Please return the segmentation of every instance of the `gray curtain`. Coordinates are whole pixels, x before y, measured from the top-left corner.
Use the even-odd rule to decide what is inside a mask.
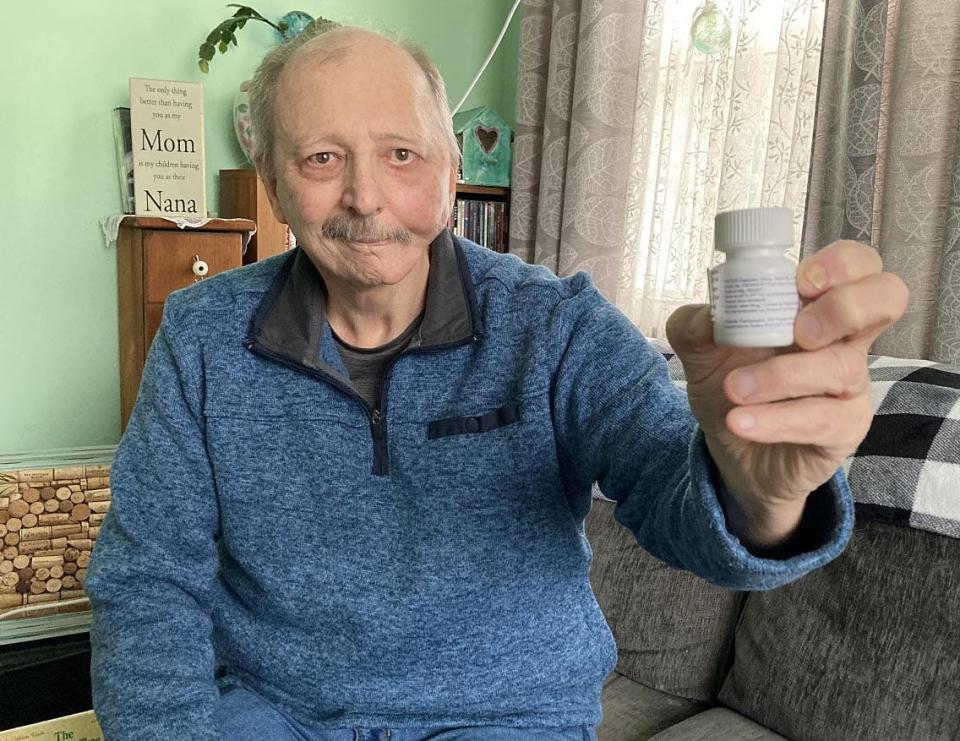
[[[818,103],[803,244],[804,256],[841,237],[867,242],[879,250],[886,267],[902,277],[911,290],[906,316],[876,342],[874,353],[960,364],[960,0],[830,0],[827,5]]]
[[[511,203],[510,250],[528,262],[543,264],[561,276],[585,269],[608,299],[615,300],[624,252],[624,226],[631,170],[631,144],[640,53],[636,30],[643,27],[645,0],[525,0],[521,30],[517,109]]]

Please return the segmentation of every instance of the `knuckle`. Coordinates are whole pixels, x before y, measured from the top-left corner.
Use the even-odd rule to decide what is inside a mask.
[[[850,345],[835,344],[828,347],[827,351],[834,370],[833,376],[838,385],[835,393],[853,396],[860,393],[865,389],[868,382],[868,372],[862,354]]]

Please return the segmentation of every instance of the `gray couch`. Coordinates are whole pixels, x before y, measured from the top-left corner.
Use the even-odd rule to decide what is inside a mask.
[[[605,681],[600,741],[689,741],[790,739],[796,741],[933,741],[960,737],[960,369],[873,357],[872,387],[877,419],[847,468],[856,501],[857,524],[849,547],[835,562],[789,585],[766,592],[741,593],[717,588],[690,574],[667,567],[643,551],[628,532],[613,520],[613,503],[596,498],[587,521],[587,534],[595,553],[590,580],[618,644],[618,669]],[[670,372],[682,384],[682,372],[673,358]]]

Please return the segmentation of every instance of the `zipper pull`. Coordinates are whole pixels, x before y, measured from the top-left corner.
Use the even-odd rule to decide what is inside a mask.
[[[382,423],[383,419],[383,415],[379,409],[373,409],[371,413],[371,425],[373,434],[376,439],[382,437],[383,431]]]

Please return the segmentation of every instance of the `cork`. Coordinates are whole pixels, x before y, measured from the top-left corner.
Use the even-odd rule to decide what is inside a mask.
[[[34,595],[43,593],[46,591],[45,586],[45,581],[35,580],[30,583],[30,593]]]
[[[0,582],[6,587],[11,588],[15,587],[20,580],[20,575],[16,572],[12,572],[10,573],[6,573],[0,576]]]
[[[52,556],[38,556],[34,555],[32,559],[32,564],[35,570],[39,571],[40,567],[51,567],[55,565],[63,565],[64,559],[62,555]],[[78,566],[79,564],[79,558],[78,560]]]
[[[77,581],[74,576],[68,575],[64,575],[62,578],[62,586],[64,590],[68,590],[73,589],[77,585]]]
[[[69,522],[70,515],[67,513],[54,512],[56,513],[48,513],[39,515],[38,520],[40,525],[57,524],[64,524]]]
[[[23,529],[20,534],[21,538],[25,541],[45,539],[49,539],[52,533],[51,528],[56,526],[40,526],[36,527]]]
[[[1,538],[7,534],[8,530],[5,524],[0,524],[0,538]]]
[[[62,578],[64,575],[64,571],[62,565],[56,565],[50,568],[50,576],[53,578]]]
[[[69,590],[63,589],[60,594],[61,599],[65,600],[69,599],[82,598],[87,596],[83,590],[77,589],[73,590]]]
[[[110,469],[110,464],[91,464],[84,467],[84,474],[88,479],[92,477],[104,477],[109,475]]]
[[[32,604],[52,602],[59,601],[61,597],[57,594],[43,593],[28,594],[27,600],[28,604]]]
[[[85,499],[84,494],[80,491],[72,492],[70,499],[71,503],[76,504],[84,503]]]
[[[70,513],[70,519],[75,522],[80,522],[88,519],[91,513],[89,506],[85,504],[75,504]]]
[[[11,516],[7,509],[9,505],[5,505],[0,511],[0,524],[5,524]]]
[[[110,505],[110,501],[90,501],[88,505],[91,512],[101,514],[105,514],[108,510]]]
[[[0,552],[3,557],[11,560],[18,555],[18,548],[14,546],[8,545]]]
[[[95,527],[90,527],[88,533],[90,538],[94,540],[98,538],[101,530],[100,525]]]
[[[30,503],[35,503],[39,501],[40,497],[40,492],[37,488],[28,487],[23,493],[22,497],[25,502]]]
[[[37,501],[30,504],[29,511],[32,514],[37,516],[42,515],[45,511],[45,507],[43,502]]]
[[[38,523],[38,519],[37,515],[30,513],[27,514],[22,517],[22,523],[23,527],[30,528],[36,527]]]
[[[109,501],[111,497],[111,493],[110,489],[99,489],[95,490],[89,490],[86,492],[85,499],[87,502],[104,501]]]
[[[71,547],[67,547],[63,554],[65,562],[76,562],[80,554],[79,549]]]
[[[68,539],[67,542],[68,546],[82,550],[91,551],[94,545],[93,540],[87,539]]]
[[[19,593],[14,593],[10,594],[0,594],[0,608],[9,608],[21,606],[23,603],[23,596]]]
[[[65,501],[69,499],[72,493],[70,487],[62,486],[57,489],[55,493],[56,498],[61,501]]]
[[[7,510],[12,518],[18,518],[29,512],[29,505],[30,504],[21,499],[10,502]]]
[[[46,583],[46,591],[49,593],[55,593],[60,591],[62,587],[62,583],[60,579],[56,578],[50,578]]]
[[[19,555],[13,559],[13,564],[16,569],[23,569],[29,566],[30,562],[30,558],[25,555]]]
[[[80,479],[84,478],[85,474],[84,466],[68,466],[64,467],[54,467],[54,479],[59,480],[76,479]]]
[[[58,511],[63,512],[69,513],[72,509],[74,505],[67,499],[59,502]]]
[[[17,517],[11,517],[7,522],[5,526],[8,532],[17,532],[21,530],[22,526],[22,520]]]
[[[65,524],[61,525],[52,525],[48,527],[52,536],[67,535],[76,534],[82,532],[82,529],[79,524]]]
[[[35,580],[44,582],[50,578],[50,572],[49,568],[45,567],[40,567],[35,569]]]
[[[18,481],[26,483],[35,483],[33,482],[43,483],[48,482],[53,480],[53,469],[34,469],[32,470],[21,470],[17,472]]]
[[[85,578],[86,574],[86,568],[80,568],[75,575],[78,581],[83,582]]]
[[[41,500],[46,501],[55,498],[55,489],[51,487],[45,487],[40,490],[41,494]]]
[[[80,572],[85,572],[86,567],[89,565],[91,556],[89,552],[82,552],[78,558],[77,557],[78,573],[78,578],[83,578],[79,576]]]
[[[75,562],[67,561],[63,565],[63,570],[66,575],[73,575],[77,573],[78,567]]]
[[[9,533],[4,536],[3,542],[9,546],[15,546],[19,544],[20,540],[20,533]]]
[[[105,514],[91,513],[89,517],[88,522],[92,525],[97,526],[101,525],[106,516]]]
[[[59,501],[54,498],[46,500],[44,505],[45,511],[50,513],[54,512],[58,512],[60,504]]]

